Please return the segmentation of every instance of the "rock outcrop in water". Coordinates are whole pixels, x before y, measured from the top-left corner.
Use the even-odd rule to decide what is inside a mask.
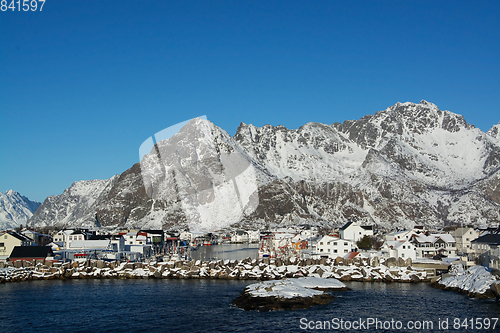
[[[334,297],[324,291],[334,291],[347,290],[347,287],[341,282],[336,279],[326,279],[315,277],[303,277],[301,278],[265,281],[247,286],[240,295],[231,303],[245,310],[271,311],[280,310],[292,310],[308,308],[317,305],[321,305],[329,303]]]
[[[497,297],[499,288],[497,284],[499,281],[497,276],[493,275],[483,266],[477,265],[465,270],[462,265],[453,265],[449,273],[442,276],[432,283],[433,286],[440,289],[458,291],[466,294],[472,298],[488,298]]]

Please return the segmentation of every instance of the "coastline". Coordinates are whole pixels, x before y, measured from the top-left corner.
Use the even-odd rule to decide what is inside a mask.
[[[294,257],[285,260],[279,259],[252,259],[248,258],[240,260],[194,261],[144,262],[129,263],[125,262],[109,262],[98,260],[88,260],[83,262],[63,263],[53,263],[49,261],[23,262],[23,267],[10,267],[0,268],[0,283],[36,280],[65,279],[146,279],[151,278],[162,279],[166,278],[175,279],[228,279],[251,280],[269,280],[310,276],[326,278],[335,278],[341,281],[385,282],[429,282],[432,277],[428,275],[425,269],[413,267],[404,261],[377,259],[379,258],[352,260],[313,259],[302,259]]]
[[[325,259],[304,259],[293,257],[288,259],[256,259],[201,261],[137,262],[133,263],[125,262],[95,260],[67,263],[54,263],[50,261],[22,262],[22,267],[0,267],[0,283],[6,283],[39,280],[102,279],[206,279],[266,281],[305,277],[331,278],[343,281],[396,283],[411,283],[426,282],[435,288],[460,292],[466,294],[471,298],[500,298],[500,281],[496,276],[492,275],[482,266],[474,266],[467,271],[460,267],[453,265],[449,273],[438,276],[429,275],[425,269],[411,266],[411,263],[400,260],[372,258],[368,259],[341,260]]]

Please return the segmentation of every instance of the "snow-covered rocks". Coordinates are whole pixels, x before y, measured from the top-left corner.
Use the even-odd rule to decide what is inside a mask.
[[[272,280],[290,278],[310,277],[321,278],[332,278],[344,281],[381,282],[417,282],[429,280],[426,270],[405,265],[399,266],[383,261],[380,265],[378,259],[354,260],[339,261],[327,259],[306,259],[292,258],[284,260],[278,259],[266,259],[259,260],[247,258],[242,260],[194,261],[170,261],[166,262],[132,263],[107,262],[98,260],[90,260],[85,262],[61,263],[39,260],[35,262],[24,262],[18,261],[14,264],[9,262],[9,274],[0,272],[0,281],[6,282],[36,279],[89,279],[110,278],[133,279],[156,278],[183,279],[228,279],[251,280]],[[4,267],[5,263],[0,263],[0,268]]]
[[[432,284],[436,287],[448,290],[457,290],[464,293],[467,293],[469,297],[480,298],[485,298],[494,297],[495,295],[492,289],[492,285],[496,285],[498,281],[497,277],[493,275],[483,266],[476,265],[466,270],[463,269],[462,265],[453,265],[449,274],[445,275],[438,281]]]
[[[233,304],[245,310],[257,310],[261,311],[278,310],[292,310],[311,307],[311,306],[329,303],[334,297],[323,290],[346,290],[347,288],[343,283],[335,279],[326,279],[315,277],[304,277],[295,279],[273,280],[252,284],[246,287],[240,296],[233,301]]]

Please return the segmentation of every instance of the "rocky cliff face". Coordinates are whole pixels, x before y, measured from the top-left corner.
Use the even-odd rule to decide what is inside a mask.
[[[108,190],[96,189],[86,203],[82,200],[86,218],[97,215],[97,220],[104,225],[129,226],[153,228],[185,228],[206,231],[232,227],[250,228],[301,223],[327,223],[339,225],[354,215],[366,223],[377,225],[381,228],[410,227],[415,224],[438,226],[457,223],[472,224],[491,224],[499,221],[500,197],[500,141],[494,127],[487,134],[467,123],[462,116],[438,109],[436,105],[424,101],[417,103],[399,103],[373,115],[330,125],[309,123],[296,130],[266,125],[260,128],[242,123],[233,137],[206,120],[196,119],[190,122],[171,138],[157,143],[141,161],[112,181],[107,181]],[[46,217],[36,220],[44,224],[50,219],[56,223],[79,223],[81,214],[63,213],[66,202],[76,199],[70,197],[58,199],[53,198],[42,205]]]
[[[13,190],[10,190],[5,193],[0,193],[0,230],[10,229],[14,229],[21,225],[21,224],[25,226],[28,219],[30,218],[40,205],[40,202],[32,201]]]

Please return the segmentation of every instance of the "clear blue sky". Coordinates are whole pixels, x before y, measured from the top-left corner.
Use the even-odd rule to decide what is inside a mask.
[[[486,131],[500,120],[500,3],[495,1],[178,1],[47,0],[41,12],[0,12],[0,192],[13,189],[34,200],[42,201],[48,196],[62,193],[73,181],[108,178],[127,169],[138,161],[138,148],[145,139],[164,128],[201,114],[233,135],[241,121],[259,126],[269,124],[297,128],[308,122],[334,123],[374,113],[398,102],[428,100],[447,110],[464,115],[467,121]]]

